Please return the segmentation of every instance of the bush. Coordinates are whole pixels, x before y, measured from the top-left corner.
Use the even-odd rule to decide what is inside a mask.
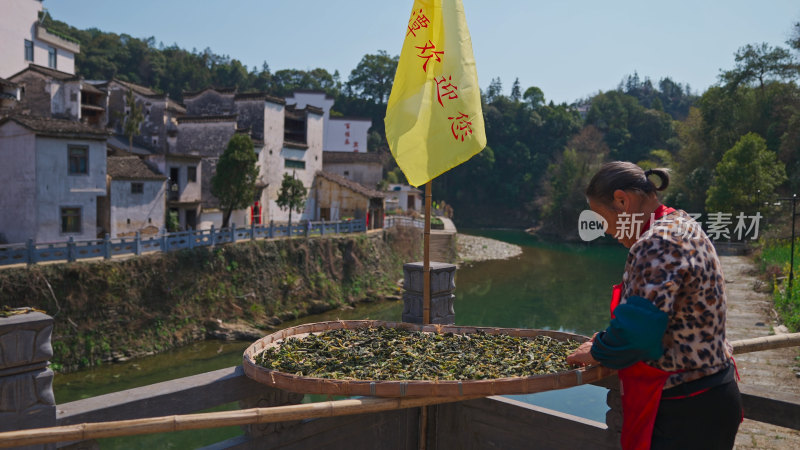
[[[787,328],[793,332],[800,332],[800,280],[795,276],[790,290],[788,282],[790,274],[791,242],[786,240],[778,240],[765,243],[758,258],[761,271],[773,284],[773,299],[776,310]],[[795,255],[795,263],[794,274],[798,274],[798,265],[800,261],[800,256]],[[800,241],[795,241],[795,253],[800,249]],[[780,283],[779,278],[786,282]]]

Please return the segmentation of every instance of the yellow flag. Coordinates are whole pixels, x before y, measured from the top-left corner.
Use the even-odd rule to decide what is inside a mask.
[[[486,140],[476,68],[469,34],[461,0],[416,0],[409,20],[385,119],[387,140],[393,155],[411,185],[419,186],[474,156],[486,146]]]

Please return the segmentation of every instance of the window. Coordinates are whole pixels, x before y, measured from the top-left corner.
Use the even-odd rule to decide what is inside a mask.
[[[33,55],[33,42],[29,40],[25,39],[27,40],[24,40],[24,48],[25,60],[28,61],[32,61],[34,60]]]
[[[57,69],[57,51],[55,48],[51,47],[49,48],[48,61],[48,67],[52,68],[53,69]]]
[[[190,166],[192,167],[187,167],[187,178],[188,182],[196,182],[197,180],[197,167],[195,166]]]
[[[135,182],[131,184],[131,194],[143,194],[143,183],[139,183]]]
[[[68,146],[68,171],[69,175],[88,175],[88,148],[86,147]]]
[[[306,165],[305,166],[305,161],[286,159],[285,160],[285,168],[288,169],[305,169]]]
[[[61,233],[81,233],[81,207],[61,207]]]

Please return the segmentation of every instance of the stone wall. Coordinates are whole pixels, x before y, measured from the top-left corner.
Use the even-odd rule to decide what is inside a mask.
[[[16,107],[17,111],[29,112],[34,115],[41,116],[50,116],[51,112],[51,103],[50,82],[45,79],[40,75],[29,71],[18,76],[14,77],[11,81],[24,87],[24,93],[21,100]]]
[[[56,426],[56,408],[52,389],[53,373],[47,366],[48,362],[53,355],[51,338],[53,327],[53,318],[41,313],[33,312],[0,319],[0,432],[16,430]],[[28,448],[56,448],[53,444]]]

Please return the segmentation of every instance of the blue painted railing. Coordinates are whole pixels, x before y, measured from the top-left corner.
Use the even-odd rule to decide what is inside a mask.
[[[357,220],[330,222],[306,222],[298,224],[282,225],[272,223],[259,226],[253,225],[248,228],[237,228],[233,223],[230,228],[202,230],[197,230],[169,233],[148,237],[141,237],[137,231],[136,236],[110,239],[108,233],[104,239],[88,240],[74,240],[71,236],[68,241],[49,243],[36,243],[31,239],[27,243],[0,245],[0,266],[15,264],[35,264],[40,262],[57,261],[71,262],[82,259],[97,258],[110,259],[115,256],[128,254],[139,255],[146,252],[159,251],[169,251],[206,246],[212,246],[246,240],[266,239],[296,236],[319,236],[328,234],[359,233],[367,231],[366,218]]]

